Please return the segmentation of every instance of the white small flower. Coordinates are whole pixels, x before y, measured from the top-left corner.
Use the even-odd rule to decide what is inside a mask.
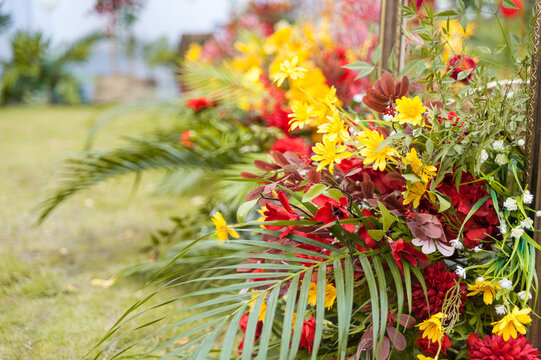
[[[473,251],[476,253],[478,253],[484,250],[482,249],[481,245],[479,245],[475,247],[474,246]]]
[[[500,232],[502,235],[506,234],[508,229],[506,224],[504,223],[500,223],[502,224],[498,227],[500,231]]]
[[[523,139],[519,139],[517,142],[518,145],[520,146],[524,146],[525,144],[525,140]]]
[[[476,281],[480,283],[484,281],[485,281],[484,277],[480,276],[479,276]]]
[[[487,151],[483,149],[480,154],[480,162],[483,163],[487,160],[488,160],[489,155],[488,155]]]
[[[506,315],[507,311],[506,307],[503,305],[497,305],[494,307],[495,309],[496,314],[501,315]]]
[[[506,278],[504,278],[499,281],[499,283],[500,287],[504,289],[511,290],[513,288],[513,284],[512,281]]]
[[[512,198],[508,197],[504,202],[503,205],[506,209],[510,211],[514,211],[518,209],[518,205],[516,200]]]
[[[364,96],[364,94],[359,94],[361,93],[353,95],[353,101],[358,102],[356,103],[361,103]]]
[[[450,245],[451,244],[453,248],[460,250],[461,250],[465,247],[459,239],[454,239],[450,241]]]
[[[517,295],[522,301],[526,300],[526,297],[528,300],[532,299],[532,297],[531,293],[526,293],[526,291],[520,291]]]
[[[514,238],[519,239],[524,233],[524,229],[520,227],[516,227],[511,230],[511,236]]]
[[[534,198],[533,194],[531,194],[529,190],[526,190],[524,193],[523,198],[523,202],[526,204],[531,204],[533,202]]]
[[[520,225],[522,228],[531,229],[533,228],[533,220],[526,218],[520,222]]]
[[[536,217],[541,217],[541,210],[538,210],[536,213]]]
[[[505,155],[503,154],[498,154],[495,159],[495,163],[500,166],[507,164],[507,159]]]
[[[387,114],[383,115],[383,120],[387,122],[391,122],[394,118],[394,116],[390,114]]]
[[[459,265],[457,265],[455,272],[459,277],[466,278],[466,269]]]
[[[494,142],[493,145],[492,144],[494,150],[499,151],[504,149],[504,141],[502,140],[498,140]]]

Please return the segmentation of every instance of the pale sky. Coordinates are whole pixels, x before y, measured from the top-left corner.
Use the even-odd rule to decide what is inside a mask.
[[[232,8],[241,5],[246,0],[146,0],[146,4],[135,27],[135,33],[142,40],[152,40],[164,35],[176,44],[183,33],[196,32],[209,32],[226,20]],[[93,31],[104,27],[104,19],[90,12],[95,0],[0,0],[4,5],[2,9],[10,12],[14,21],[11,32],[17,29],[34,30],[40,30],[56,44],[77,39]],[[4,58],[7,54],[7,41],[9,34],[0,35],[0,58]]]

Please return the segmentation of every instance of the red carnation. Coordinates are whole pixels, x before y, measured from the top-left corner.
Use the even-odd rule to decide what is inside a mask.
[[[459,73],[465,71],[470,70],[474,70],[476,66],[475,61],[470,57],[458,55],[451,58],[448,63],[447,71],[452,70],[451,78],[458,80]],[[466,83],[470,83],[469,82],[473,75],[473,71],[470,71],[467,77],[461,80]]]
[[[505,18],[509,19],[520,16],[523,10],[523,5],[522,0],[513,0],[513,3],[519,8],[517,9],[512,9],[504,7],[502,1],[500,1],[500,9],[502,13],[502,14]]]
[[[528,339],[522,335],[519,334],[516,339],[510,338],[506,341],[504,341],[502,336],[496,335],[486,335],[483,340],[475,334],[471,334],[467,340],[468,352],[468,356],[470,360],[539,360],[539,351],[531,345]]]
[[[428,356],[435,357],[437,353],[439,348],[439,344],[437,342],[433,342],[427,338],[421,338],[416,339],[415,344],[418,346],[422,353]],[[445,356],[447,353],[447,348],[453,345],[447,333],[446,335],[445,333],[441,340],[441,351]],[[423,334],[420,331],[419,334]]]
[[[414,248],[412,244],[403,240],[402,237],[395,242],[388,238],[388,242],[391,248],[393,256],[399,269],[403,274],[403,268],[402,261],[406,260],[406,261],[417,267],[417,260],[424,261],[428,261],[428,257],[420,251]]]
[[[308,321],[304,321],[302,329],[301,334],[299,349],[307,349],[311,355],[312,351],[315,335],[315,329],[316,323],[315,319],[312,315]]]
[[[214,102],[211,101],[205,98],[195,98],[193,99],[189,99],[186,103],[186,105],[196,112],[199,112],[206,108],[215,106]]]
[[[423,320],[429,318],[429,309],[431,315],[435,314],[442,311],[442,307],[448,290],[455,286],[456,281],[459,281],[459,276],[453,272],[447,271],[447,265],[443,262],[436,262],[424,269],[423,275],[427,290],[428,300],[430,308],[427,308],[427,303],[422,286],[418,283],[412,285],[412,312],[418,320]],[[460,285],[461,299],[460,312],[463,312],[467,296],[465,289],[465,284],[461,282]]]
[[[284,153],[288,151],[296,153],[302,156],[308,156],[310,153],[310,149],[302,139],[297,137],[293,138],[286,135],[282,138],[277,140],[272,146],[272,150]]]
[[[326,225],[333,222],[337,220],[349,219],[349,215],[346,207],[348,203],[347,199],[343,197],[339,199],[339,202],[327,196],[323,195],[319,195],[319,196],[312,200],[313,203],[319,207],[319,208],[315,216],[310,220],[315,220],[319,222],[323,222],[325,226]],[[353,224],[342,224],[342,227],[349,232],[354,232],[355,228]]]

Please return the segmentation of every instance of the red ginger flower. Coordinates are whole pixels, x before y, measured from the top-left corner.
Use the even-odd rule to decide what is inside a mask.
[[[282,138],[277,140],[272,146],[272,150],[284,153],[288,151],[296,153],[302,156],[306,156],[310,155],[310,149],[302,139],[297,137],[293,138],[286,135]]]
[[[339,202],[327,196],[323,195],[320,195],[311,201],[320,208],[316,213],[316,215],[310,220],[314,220],[325,223],[324,225],[331,223],[337,220],[349,219],[349,215],[347,211],[347,206],[348,202],[345,197],[340,198]],[[353,224],[342,224],[342,227],[349,232],[354,232],[355,228]]]
[[[531,345],[527,338],[522,335],[518,335],[516,339],[511,338],[506,341],[504,341],[502,336],[496,335],[487,335],[482,339],[475,334],[471,334],[467,340],[468,352],[468,356],[470,360],[539,360],[539,351]]]
[[[437,353],[439,348],[439,344],[437,342],[433,342],[427,338],[421,337],[415,340],[415,344],[418,346],[422,353],[428,356],[435,357]],[[453,345],[447,333],[446,335],[445,333],[441,340],[441,353],[445,355],[447,354],[447,348]],[[422,334],[421,330],[418,334]]]
[[[315,335],[315,329],[316,323],[315,319],[312,315],[308,321],[304,321],[302,328],[299,349],[307,349],[310,354],[312,353],[313,346]]]
[[[193,99],[189,99],[186,103],[186,105],[196,112],[199,112],[206,108],[215,106],[214,102],[211,101],[205,98],[195,98]]]
[[[267,209],[264,213],[265,221],[294,221],[299,219],[299,217],[292,209],[286,196],[280,191],[278,194],[278,198],[282,206],[281,207],[270,203],[266,204]],[[285,237],[295,229],[295,225],[289,225],[284,232],[280,235],[280,239],[283,239]],[[266,229],[274,231],[280,230],[285,226],[281,225],[264,225]]]
[[[447,271],[447,265],[443,262],[438,262],[432,264],[426,268],[423,273],[424,279],[427,289],[429,308],[427,308],[427,303],[424,292],[420,284],[412,284],[412,313],[420,320],[429,318],[429,309],[431,314],[435,314],[442,311],[444,300],[449,289],[456,285],[454,283],[460,279],[456,273]],[[460,282],[461,299],[460,312],[463,313],[467,296],[465,283]]]
[[[513,9],[505,8],[502,1],[500,1],[500,9],[502,13],[505,18],[509,19],[520,16],[523,10],[523,5],[522,0],[513,0],[513,3],[519,8],[517,9]]]
[[[401,238],[397,241],[393,241],[389,237],[387,240],[391,248],[393,257],[394,258],[399,269],[403,274],[403,268],[402,261],[406,260],[406,261],[417,267],[417,260],[424,261],[428,261],[428,257],[420,251],[414,248],[412,244],[406,241]]]

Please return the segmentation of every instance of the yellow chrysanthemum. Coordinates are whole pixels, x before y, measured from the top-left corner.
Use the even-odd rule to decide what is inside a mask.
[[[424,183],[420,181],[419,181],[410,185],[410,187],[406,190],[408,191],[401,193],[406,196],[405,197],[403,201],[403,205],[406,205],[412,202],[414,207],[418,207],[420,203],[421,197],[425,194],[426,190],[426,183]]]
[[[261,305],[258,317],[258,321],[264,321],[267,306],[265,302],[265,300],[261,303]],[[266,296],[266,293],[258,293],[251,295],[252,301],[249,302],[250,310],[252,309],[259,297],[260,296]]]
[[[475,284],[473,284],[468,286],[468,290],[471,292],[466,295],[469,296],[474,296],[482,292],[483,294],[483,301],[488,305],[492,304],[495,297],[496,290],[500,288],[498,283],[492,284],[492,282],[488,280],[481,279],[477,278]]]
[[[527,333],[524,324],[529,324],[532,320],[529,314],[532,310],[528,308],[520,310],[515,306],[512,311],[512,312],[505,316],[499,321],[492,323],[494,327],[492,332],[502,336],[506,342],[510,337],[517,338],[517,332],[523,334]]]
[[[219,239],[220,243],[228,240],[228,235],[232,236],[234,238],[239,238],[239,234],[228,226],[225,220],[220,212],[217,212],[212,218],[212,220],[216,228],[215,232]]]
[[[332,308],[336,299],[336,289],[331,283],[327,283],[325,287],[325,307],[328,309]],[[308,298],[308,304],[314,306],[316,305],[317,301],[317,285],[314,281],[310,283]]]
[[[339,143],[344,142],[348,140],[350,136],[348,129],[345,124],[343,120],[341,120],[338,113],[334,113],[336,114],[332,117],[328,117],[328,122],[319,126],[318,127],[318,133],[321,133],[331,141],[336,141]]]
[[[423,182],[427,183],[430,181],[431,177],[436,175],[437,168],[433,166],[423,166],[422,161],[418,158],[417,153],[415,148],[412,148],[408,154],[406,154],[406,157],[402,159],[403,163],[407,165],[410,165],[414,173],[418,175],[422,180]]]
[[[289,42],[292,35],[292,27],[287,26],[275,32],[265,40],[264,45],[264,50],[266,54],[273,54],[277,52],[280,48],[280,47]]]
[[[398,113],[392,120],[401,124],[405,124],[408,123],[412,125],[417,126],[423,125],[423,119],[422,115],[427,109],[420,100],[419,95],[412,99],[404,96],[400,99],[396,99],[396,109]]]
[[[287,116],[291,118],[289,121],[290,131],[297,129],[295,128],[303,129],[305,124],[310,124],[311,121],[319,115],[319,111],[313,106],[305,102],[295,101],[290,109],[294,112]]]
[[[421,331],[423,331],[422,338],[428,338],[431,342],[435,343],[440,341],[444,333],[444,329],[441,320],[447,316],[441,312],[439,312],[428,319],[415,326]]]
[[[347,151],[347,147],[345,145],[337,146],[337,142],[324,137],[323,139],[323,143],[316,144],[312,149],[316,155],[313,155],[311,159],[314,161],[318,161],[320,162],[317,168],[317,171],[321,171],[324,167],[328,165],[329,170],[331,174],[333,174],[334,164],[335,163],[339,164],[343,159],[349,157],[353,155],[351,152]]]
[[[388,146],[384,146],[382,149],[380,144],[386,139],[378,131],[367,129],[362,131],[356,136],[361,146],[360,155],[365,158],[363,162],[366,165],[372,165],[375,170],[383,171],[387,165],[387,161],[395,161],[394,157],[399,155],[395,148]]]
[[[448,21],[450,22],[444,21],[441,22],[441,28],[447,28],[447,22],[449,25],[448,31],[442,31],[442,39],[445,45],[443,55],[443,60],[447,63],[448,58],[458,54],[462,54],[464,40],[474,34],[474,30],[476,25],[472,23],[468,24],[464,30],[460,22],[461,21],[453,20]]]
[[[203,51],[203,50],[202,46],[198,43],[191,43],[189,46],[187,51],[185,55],[185,60],[190,61],[196,61],[200,59],[202,55]]]
[[[273,77],[273,81],[276,82],[279,88],[285,80],[285,79],[289,78],[294,80],[300,78],[304,78],[304,73],[308,71],[307,69],[301,67],[297,67],[298,60],[298,56],[296,56],[290,61],[286,60],[280,64],[280,72],[275,73]]]

